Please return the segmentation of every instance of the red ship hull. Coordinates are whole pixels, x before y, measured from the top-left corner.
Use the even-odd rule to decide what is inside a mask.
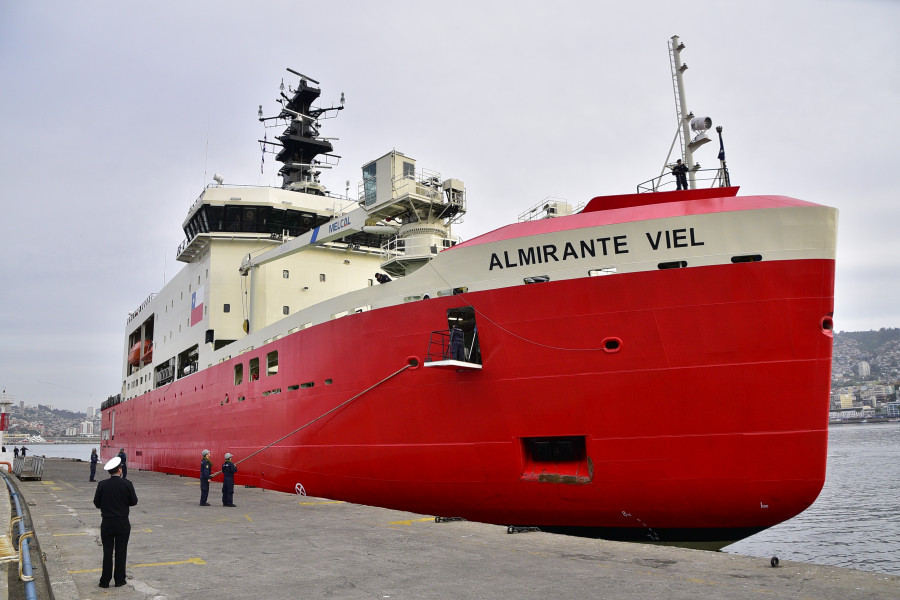
[[[105,460],[125,446],[130,467],[197,476],[201,449],[209,447],[218,459],[229,451],[239,460],[284,437],[288,437],[239,464],[237,482],[291,493],[299,482],[310,495],[424,513],[509,525],[589,529],[607,538],[661,541],[733,541],[796,515],[814,502],[824,482],[831,361],[834,260],[806,259],[752,262],[590,277],[467,293],[367,311],[310,327],[103,411],[103,428],[113,432],[101,449]],[[447,328],[447,309],[468,306],[475,308],[483,365],[481,371],[424,367],[430,332]],[[234,385],[234,366],[273,351],[279,354],[278,372]],[[406,366],[403,371],[320,420],[295,431]]]

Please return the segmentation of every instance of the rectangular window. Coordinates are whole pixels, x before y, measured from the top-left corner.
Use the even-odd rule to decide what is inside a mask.
[[[404,160],[403,165],[403,178],[414,179],[415,173],[415,167],[413,163],[405,162]]]
[[[271,376],[277,374],[278,370],[278,351],[274,351],[267,354],[267,376]]]
[[[225,313],[229,313],[230,311],[230,304],[225,303],[223,307],[223,312]]]
[[[249,362],[249,370],[250,380],[255,381],[259,379],[259,358],[251,358]]]
[[[376,163],[373,162],[363,167],[363,184],[365,205],[370,206],[376,202]]]
[[[240,385],[243,381],[243,363],[239,363],[234,366],[234,385]]]
[[[283,313],[284,315],[288,315],[289,313],[289,306],[283,306]]]
[[[283,270],[282,274],[284,279],[288,279],[289,277],[289,270]]]
[[[323,272],[323,274],[320,274],[320,282],[325,282],[326,280],[326,276]]]

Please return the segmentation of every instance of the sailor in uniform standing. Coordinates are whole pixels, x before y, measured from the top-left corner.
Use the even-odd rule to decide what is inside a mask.
[[[97,463],[98,463],[99,459],[96,448],[92,448],[90,459],[90,474],[89,481],[92,482],[96,481],[95,479]]]
[[[122,477],[121,459],[117,456],[105,464],[104,469],[111,474],[109,478],[98,483],[93,502],[96,508],[100,509],[102,517],[100,532],[103,551],[102,573],[99,583],[100,588],[108,588],[110,580],[114,578],[116,588],[126,585],[126,574],[127,546],[130,535],[129,507],[137,504],[138,500],[133,484]],[[115,566],[113,569],[113,554],[115,554]]]
[[[209,483],[211,475],[212,464],[209,458],[210,451],[205,449],[202,452],[202,456],[200,470],[200,481],[201,491],[200,506],[211,506],[207,501],[209,492]]]
[[[222,492],[222,500],[223,506],[229,507],[233,507],[237,506],[233,502],[234,480],[234,475],[238,470],[236,466],[231,460],[233,455],[230,453],[225,453],[225,462],[222,467],[221,471],[224,476]]]
[[[119,452],[118,456],[121,460],[122,475],[121,475],[123,479],[127,479],[127,456],[124,450],[124,448],[120,448],[120,452]]]

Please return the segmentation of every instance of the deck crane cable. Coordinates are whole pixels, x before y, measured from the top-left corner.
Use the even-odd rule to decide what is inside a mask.
[[[347,400],[310,421],[262,448],[235,462],[236,465],[260,453],[284,440],[350,403],[409,368],[414,365],[406,364],[401,368]],[[218,471],[210,475],[210,480],[222,472]]]
[[[479,315],[484,319],[499,329],[514,337],[531,344],[554,350],[569,351],[587,351],[591,352],[598,351],[605,351],[605,347],[585,348],[576,348],[560,347],[542,343],[525,337],[514,332],[504,327],[493,320],[468,301],[464,294],[460,294],[461,299]],[[452,288],[453,287],[433,265],[433,261],[429,261],[428,264],[445,284]]]

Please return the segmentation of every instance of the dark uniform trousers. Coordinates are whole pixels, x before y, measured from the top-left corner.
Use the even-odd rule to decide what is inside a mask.
[[[210,486],[209,479],[201,477],[200,485],[201,487],[201,494],[200,503],[201,505],[207,503],[209,492]]]
[[[126,579],[126,571],[127,549],[131,528],[128,517],[111,517],[102,519],[100,531],[103,550],[102,573],[100,583],[109,584],[111,576],[117,584],[125,583]],[[113,553],[115,553],[115,565],[113,565]]]

